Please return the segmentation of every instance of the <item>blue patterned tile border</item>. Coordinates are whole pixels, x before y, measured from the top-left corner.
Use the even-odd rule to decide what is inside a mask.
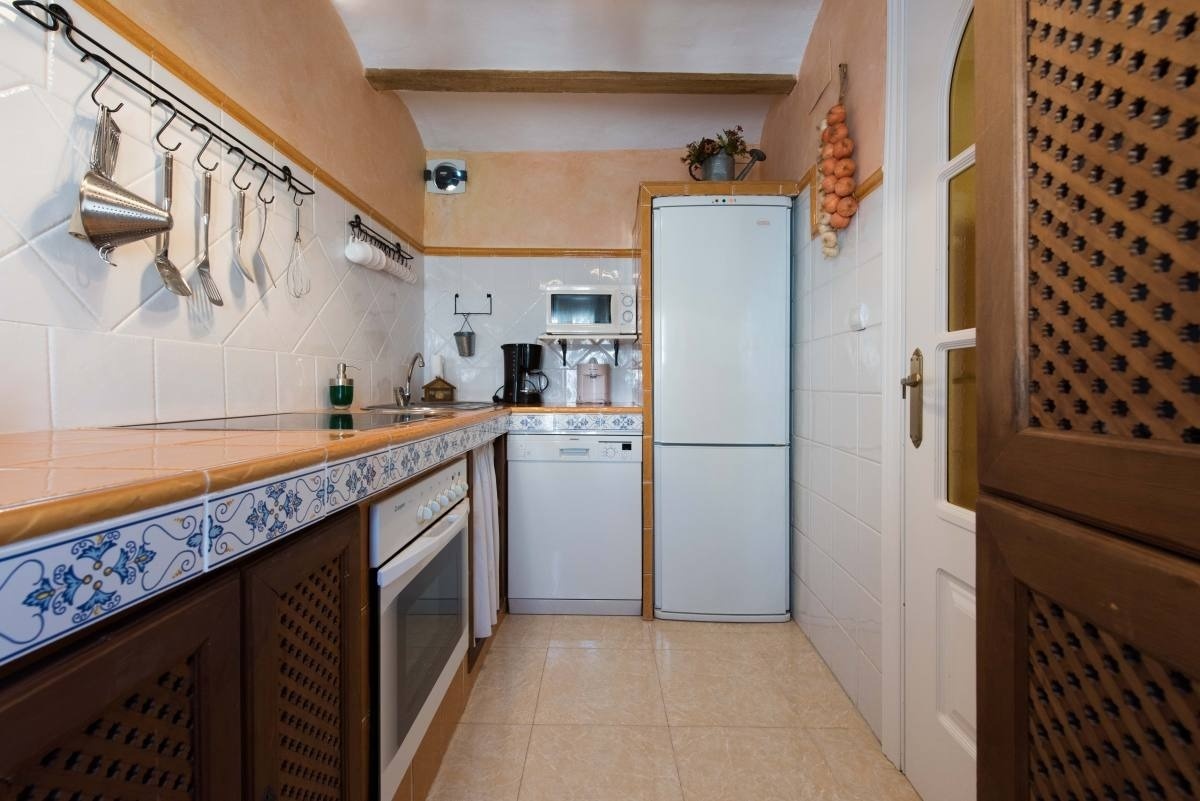
[[[216,495],[37,538],[0,549],[0,665],[93,622],[307,526],[335,510],[370,496],[507,433],[509,417],[501,416],[462,429],[245,486]]]
[[[514,414],[510,416],[508,430],[512,433],[539,433],[582,432],[586,431],[638,433],[642,433],[643,419],[642,413],[532,413]]]
[[[205,565],[207,570],[318,520],[326,514],[326,472],[323,466],[315,470],[239,488],[209,500],[205,531]]]
[[[0,557],[0,664],[196,575],[203,571],[202,541],[203,501],[167,510],[157,510],[85,530],[78,529],[35,542],[5,550]]]

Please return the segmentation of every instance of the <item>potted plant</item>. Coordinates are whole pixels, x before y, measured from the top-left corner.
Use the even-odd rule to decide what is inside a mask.
[[[747,145],[743,135],[743,129],[740,125],[723,131],[715,139],[706,137],[689,143],[681,160],[688,168],[689,173],[693,179],[702,180],[729,181],[734,179],[733,160],[735,156],[747,155]],[[701,177],[697,178],[695,171],[696,166],[701,166]]]

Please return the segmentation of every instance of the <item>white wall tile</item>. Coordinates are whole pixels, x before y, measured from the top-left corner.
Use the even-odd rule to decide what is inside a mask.
[[[877,599],[882,599],[881,576],[882,548],[881,541],[881,535],[864,523],[859,522],[857,531],[858,539],[858,568],[855,573],[856,579]]]
[[[882,677],[880,671],[866,659],[860,651],[857,656],[857,699],[856,703],[859,710],[877,738],[882,737]]]
[[[50,335],[51,390],[54,428],[117,425],[153,421],[155,413],[155,400],[153,343],[151,339],[53,328]]]
[[[226,412],[231,416],[275,413],[278,409],[277,392],[276,354],[270,351],[225,348]]]
[[[859,421],[858,408],[858,396],[852,393],[842,393],[837,392],[829,394],[831,429],[830,440],[831,447],[854,454],[857,450]]]
[[[154,366],[156,419],[160,421],[174,421],[220,417],[225,413],[225,376],[223,355],[221,346],[165,340],[154,340]]]
[[[0,369],[4,377],[4,385],[7,389],[2,403],[3,417],[28,421],[32,428],[51,428],[51,403],[48,344],[48,328],[38,326],[0,322]]]
[[[356,210],[330,189],[297,171],[317,192],[299,211],[305,256],[313,290],[301,300],[291,298],[283,285],[274,288],[262,262],[256,265],[256,283],[247,282],[234,265],[230,232],[236,193],[228,182],[239,162],[223,152],[214,175],[210,263],[226,304],[216,309],[198,297],[184,300],[166,292],[152,264],[152,243],[148,240],[117,248],[114,268],[102,263],[94,249],[65,233],[87,163],[96,109],[89,95],[104,70],[97,62],[82,63],[63,37],[47,35],[10,10],[0,10],[0,207],[0,321],[49,327],[47,338],[62,329],[94,331],[113,340],[100,356],[103,368],[126,369],[116,359],[130,348],[128,337],[151,339],[150,372],[157,377],[148,393],[140,381],[106,382],[102,393],[112,401],[93,408],[70,401],[55,385],[55,413],[16,405],[0,424],[0,430],[28,430],[54,425],[92,425],[223,414],[226,408],[260,410],[282,402],[289,407],[316,393],[311,385],[271,382],[270,398],[241,395],[225,382],[223,346],[268,352],[274,366],[277,354],[349,358],[348,349],[368,360],[362,398],[378,394],[393,380],[398,360],[423,347],[424,258],[416,254],[417,285],[350,265],[343,257],[348,219]],[[117,119],[123,133],[115,178],[140,196],[161,202],[161,150],[151,139],[168,112],[150,109],[146,99],[117,80],[100,90],[109,103],[126,102]],[[171,255],[195,289],[200,172],[192,160],[205,134],[173,124],[163,139],[186,143],[176,164]],[[162,81],[267,156],[274,151],[82,9],[68,3],[79,24],[144,71]],[[271,207],[262,258],[282,285],[294,234],[294,207],[285,202]],[[24,347],[19,328],[0,325],[0,354]],[[256,242],[260,218],[251,198],[246,220],[248,241]],[[196,357],[196,369],[180,373],[169,354],[190,353]],[[59,375],[64,370],[47,362],[47,372]],[[48,348],[51,361],[61,348]]]
[[[833,450],[831,456],[832,473],[831,478],[831,500],[842,509],[852,515],[856,514],[857,509],[858,467],[859,460],[853,454],[849,454],[843,451]]]
[[[275,355],[277,360],[277,377],[278,407],[280,411],[299,411],[312,409],[318,407],[316,375],[316,360],[313,356],[280,353]]]
[[[858,436],[857,443],[859,456],[874,462],[880,462],[882,455],[881,426],[882,422],[882,397],[877,395],[869,395],[863,394],[857,396],[858,406]]]
[[[879,464],[864,460],[858,460],[858,516],[866,524],[877,531],[882,530],[882,483],[881,468]]]
[[[794,565],[793,610],[797,620],[877,733],[881,729],[882,681],[876,666],[881,662],[881,555],[880,525],[882,388],[881,384],[882,220],[880,201],[872,195],[843,240],[840,256],[828,261],[810,246],[794,265],[799,278],[796,306],[804,317],[793,337],[793,365],[799,376],[792,394],[794,432],[800,470],[793,476],[793,507],[800,524],[799,551]],[[850,331],[850,316],[861,304],[865,306],[864,331]]]

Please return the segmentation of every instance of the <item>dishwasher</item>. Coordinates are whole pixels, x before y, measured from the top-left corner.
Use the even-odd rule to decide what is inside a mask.
[[[508,438],[508,580],[509,611],[518,614],[568,614],[641,615],[642,576],[641,436],[605,434],[510,434]]]

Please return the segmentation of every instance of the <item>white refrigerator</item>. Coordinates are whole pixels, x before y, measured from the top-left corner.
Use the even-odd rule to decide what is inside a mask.
[[[789,618],[789,457],[791,198],[743,196],[690,196],[656,198],[653,207],[652,309],[655,573],[655,611],[659,618],[734,621],[777,621]]]

